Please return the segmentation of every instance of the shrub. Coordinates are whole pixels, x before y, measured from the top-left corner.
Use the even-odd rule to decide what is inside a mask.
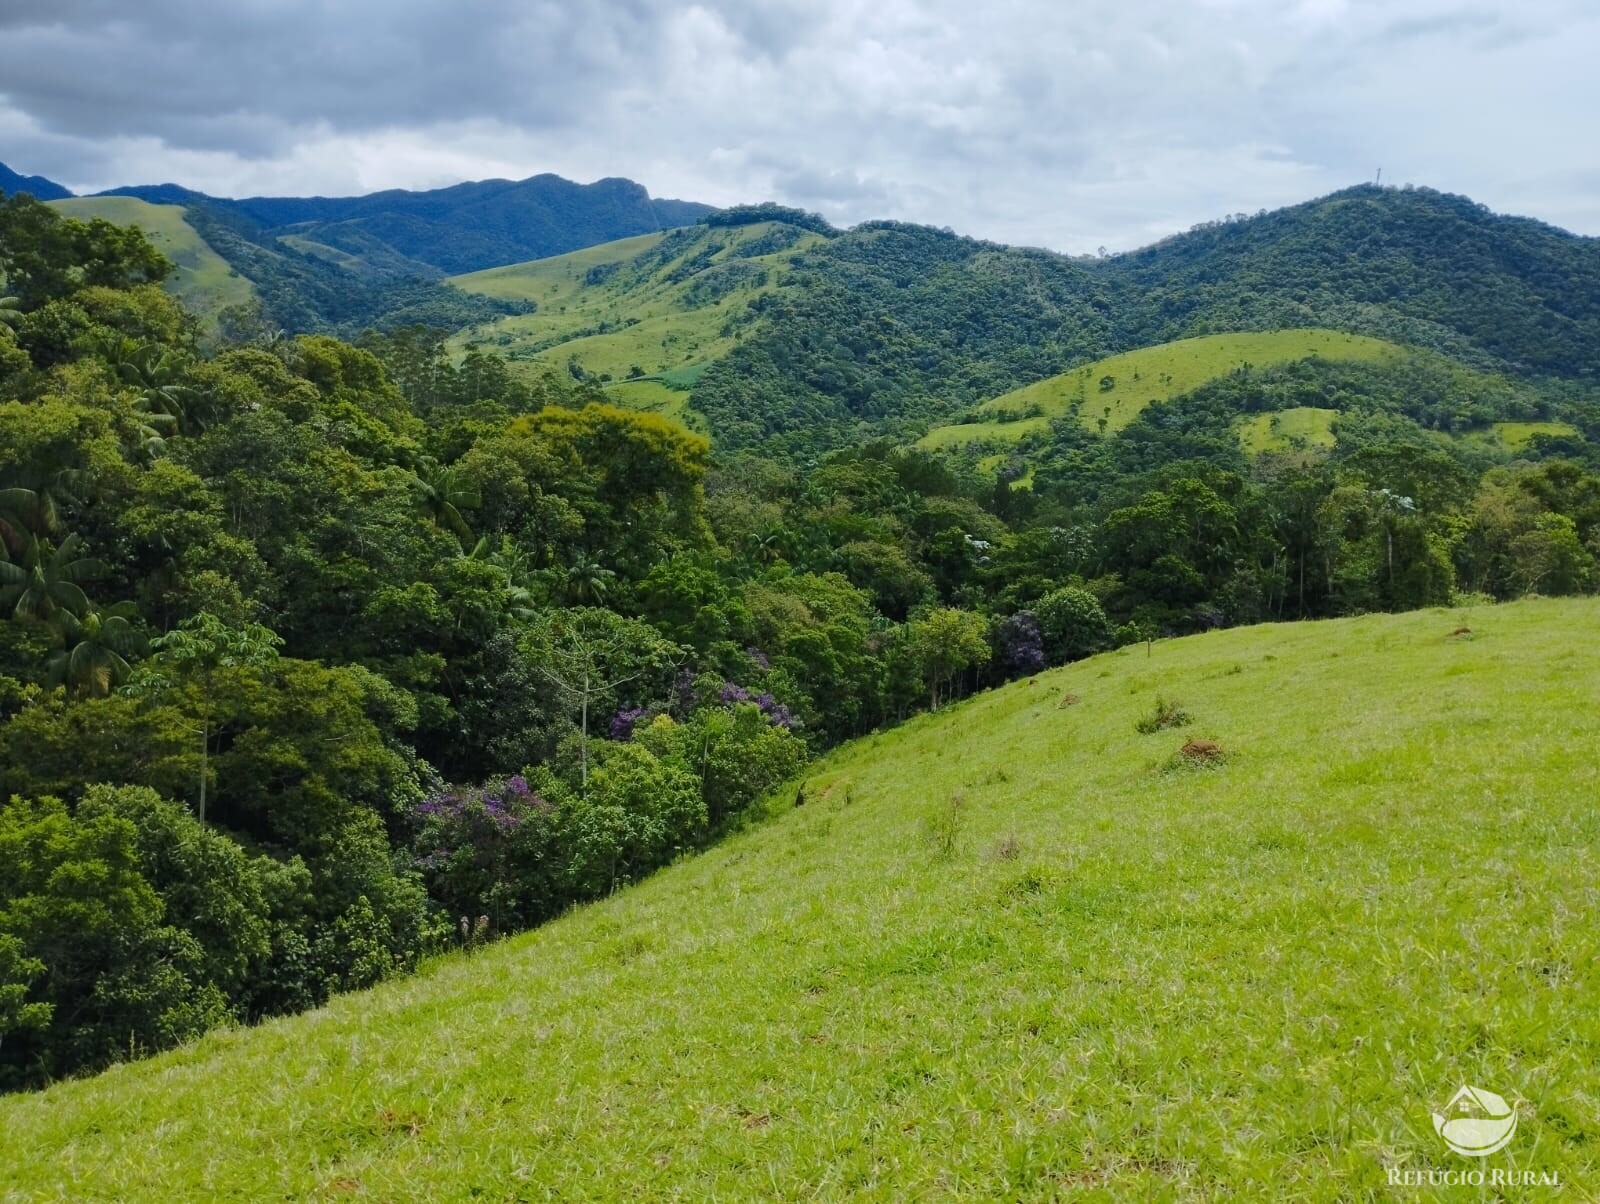
[[[1033,612],[1024,610],[1012,615],[995,625],[994,634],[997,661],[1008,678],[1030,675],[1043,669],[1046,664],[1043,635],[1037,615]]]
[[[1151,713],[1136,721],[1136,730],[1142,734],[1152,734],[1158,731],[1186,726],[1191,722],[1191,717],[1176,700],[1167,700],[1158,695]]]
[[[1037,603],[1035,611],[1044,638],[1046,654],[1051,662],[1057,664],[1085,657],[1108,646],[1112,637],[1111,629],[1099,600],[1092,594],[1080,588],[1068,587],[1051,592]]]
[[[416,833],[411,842],[431,897],[443,906],[451,918],[488,916],[495,931],[508,931],[535,923],[559,911],[561,900],[549,861],[557,803],[534,790],[520,774],[478,787],[456,787],[431,794],[416,805]]]

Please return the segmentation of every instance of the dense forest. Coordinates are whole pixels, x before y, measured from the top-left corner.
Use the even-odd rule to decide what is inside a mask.
[[[660,417],[612,407],[585,381],[519,378],[488,354],[453,361],[428,323],[365,332],[353,342],[246,329],[203,351],[195,323],[159,285],[171,268],[137,231],[67,219],[23,196],[0,212],[0,862],[0,1086],[27,1086],[173,1045],[209,1028],[306,1008],[414,967],[423,957],[537,924],[715,839],[821,750],[983,687],[1112,647],[1206,627],[1596,589],[1600,533],[1599,430],[1585,399],[1600,290],[1583,293],[1591,249],[1542,294],[1552,316],[1502,314],[1496,282],[1370,303],[1374,327],[1413,318],[1496,359],[1537,368],[1541,381],[1495,393],[1423,356],[1400,367],[1315,362],[1233,374],[1100,437],[1069,417],[1042,437],[1033,488],[868,435],[976,401],[1062,364],[1198,321],[1158,297],[1153,274],[1199,289],[1186,256],[1088,264],[889,225],[861,229],[806,254],[813,284],[777,299],[767,333],[707,373],[703,404],[718,444]],[[1246,455],[1231,424],[1238,414],[1317,404],[1340,410],[1332,449]],[[1214,282],[1206,321],[1327,278],[1312,251],[1277,241],[1271,281]],[[1517,455],[1449,435],[1460,426],[1559,411],[1579,433],[1535,438]],[[1551,261],[1550,234],[1517,228],[1535,267]],[[1486,272],[1467,239],[1443,272]],[[1027,295],[993,282],[1031,273]]]

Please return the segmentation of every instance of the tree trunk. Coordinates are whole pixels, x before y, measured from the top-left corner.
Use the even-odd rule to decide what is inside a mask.
[[[199,821],[204,824],[206,820],[208,758],[209,744],[209,735],[208,720],[203,720],[201,727],[202,744],[198,802],[197,812]]]
[[[589,675],[585,672],[581,704],[580,764],[581,768],[581,787],[585,792],[587,787],[587,717],[589,701]]]

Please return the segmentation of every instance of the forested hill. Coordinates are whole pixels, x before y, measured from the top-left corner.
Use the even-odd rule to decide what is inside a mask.
[[[1498,215],[1466,198],[1423,189],[1380,188],[1368,185],[1253,218],[1209,224],[1145,249],[1095,265],[1120,296],[1125,336],[1147,342],[1243,326],[1294,325],[1309,320],[1375,327],[1373,333],[1406,334],[1409,341],[1437,341],[1476,348],[1518,372],[1589,378],[1600,372],[1600,239],[1581,237],[1527,218]]]
[[[518,181],[486,180],[426,191],[393,190],[346,198],[259,197],[236,200],[212,197],[171,184],[113,189],[111,194],[135,196],[150,202],[204,207],[228,218],[243,219],[257,232],[365,258],[377,248],[438,273],[455,274],[554,255],[609,241],[693,223],[713,208],[692,202],[652,199],[644,187],[630,180],[610,178],[582,185],[548,173]]]
[[[72,197],[73,193],[65,187],[42,176],[29,176],[18,173],[4,163],[0,163],[0,193],[8,195],[20,193],[26,193],[41,201],[64,199]]]
[[[1600,365],[1600,240],[1579,237],[1530,220],[1499,216],[1466,199],[1428,190],[1358,187],[1289,209],[1209,224],[1137,252],[1092,260],[1004,247],[918,226],[871,222],[799,254],[780,288],[753,303],[762,319],[740,346],[700,377],[693,399],[724,446],[754,445],[794,451],[847,440],[866,429],[900,433],[1100,356],[1187,336],[1230,330],[1318,326],[1376,335],[1445,352],[1470,364],[1531,376],[1591,381]]]

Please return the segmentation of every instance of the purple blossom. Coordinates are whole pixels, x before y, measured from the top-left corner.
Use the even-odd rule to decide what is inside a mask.
[[[732,682],[725,682],[719,693],[719,699],[722,704],[731,706],[740,703],[754,703],[773,725],[791,729],[796,726],[797,721],[788,708],[769,693],[754,695],[747,689]]]
[[[620,709],[611,719],[609,725],[609,735],[612,740],[625,741],[630,739],[637,725],[648,713],[647,709],[642,707]]]
[[[679,670],[674,683],[670,710],[673,716],[681,720],[688,717],[699,703],[698,693],[695,688],[695,678],[690,670],[684,668]]]
[[[761,671],[765,672],[771,669],[770,661],[767,655],[762,651],[754,647],[747,647],[746,653]]]
[[[1000,663],[1007,668],[1013,676],[1028,675],[1042,670],[1046,664],[1041,631],[1037,618],[1032,611],[1019,611],[1001,622],[995,630]]]

